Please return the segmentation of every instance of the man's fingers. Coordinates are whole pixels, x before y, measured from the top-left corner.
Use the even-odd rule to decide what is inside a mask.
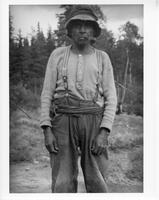
[[[91,146],[91,150],[93,151],[95,147],[94,141],[93,139]]]
[[[51,153],[57,153],[59,152],[55,149],[53,144],[48,144],[50,145],[46,145],[46,147],[50,154]]]
[[[53,142],[54,149],[57,153],[59,150],[58,146],[56,141]]]
[[[103,148],[99,146],[97,149],[97,156],[101,155],[103,152]]]
[[[91,149],[93,154],[98,156],[102,154],[102,153],[106,153],[107,152],[107,148],[104,146],[99,146],[95,145],[94,148],[95,149]]]
[[[91,149],[92,153],[96,155],[98,150],[97,146],[95,142],[93,142],[93,145]]]
[[[91,150],[93,154],[96,154],[96,144],[94,140],[92,142]]]
[[[47,144],[45,145],[47,150],[51,153],[53,150],[53,145]]]
[[[108,137],[106,141],[106,146],[108,146],[109,142],[108,141]]]
[[[104,154],[107,160],[108,158],[109,160],[108,156],[108,148],[106,147],[103,153],[104,153]]]

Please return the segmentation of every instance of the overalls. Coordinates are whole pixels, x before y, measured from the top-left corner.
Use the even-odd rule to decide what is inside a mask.
[[[85,185],[87,192],[96,193],[108,192],[106,181],[107,176],[108,158],[107,151],[99,156],[93,155],[91,149],[92,141],[99,132],[99,129],[101,122],[104,108],[100,107],[96,102],[98,97],[99,79],[97,83],[96,93],[93,101],[86,100],[82,100],[74,96],[70,93],[68,89],[67,72],[67,68],[66,68],[69,55],[70,48],[68,47],[65,54],[64,58],[63,69],[63,77],[65,92],[65,98],[55,99],[54,101],[55,115],[52,120],[52,130],[58,142],[59,150],[58,154],[50,154],[51,158],[52,176],[52,192],[57,193],[73,193],[77,192],[78,163],[79,152],[78,148],[80,148],[81,154],[81,165],[84,177]],[[99,61],[98,58],[98,52],[97,55],[97,61]]]

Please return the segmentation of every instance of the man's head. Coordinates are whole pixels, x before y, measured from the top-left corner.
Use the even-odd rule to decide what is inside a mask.
[[[101,28],[99,26],[98,21],[97,23],[98,18],[90,6],[84,5],[77,5],[73,7],[67,20],[65,25],[67,30],[68,34],[69,37],[74,40],[79,39],[79,43],[80,41],[81,43],[88,39],[88,40],[92,41],[99,36],[101,32]]]

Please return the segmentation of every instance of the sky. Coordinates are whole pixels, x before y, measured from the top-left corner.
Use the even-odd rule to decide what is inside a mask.
[[[40,22],[40,25],[45,35],[46,35],[49,26],[51,26],[53,30],[57,29],[57,24],[58,20],[56,16],[58,14],[63,12],[63,9],[59,8],[59,6],[55,5],[10,5],[10,12],[13,17],[13,25],[15,29],[14,33],[17,34],[19,29],[21,29],[22,33],[22,35],[29,38],[31,36],[32,30],[37,28],[37,23]],[[125,5],[100,5],[101,8],[107,19],[106,24],[107,29],[112,31],[115,37],[118,38],[120,33],[118,29],[122,25],[129,21],[133,23],[139,27],[139,32],[142,37],[143,35],[143,6],[138,4],[136,5],[130,5],[123,4]]]

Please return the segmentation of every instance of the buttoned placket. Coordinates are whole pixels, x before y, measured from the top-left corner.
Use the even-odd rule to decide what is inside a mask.
[[[81,90],[82,88],[83,77],[84,73],[83,74],[84,70],[84,63],[83,56],[80,54],[78,54],[77,68],[76,79],[76,85],[77,89]]]

